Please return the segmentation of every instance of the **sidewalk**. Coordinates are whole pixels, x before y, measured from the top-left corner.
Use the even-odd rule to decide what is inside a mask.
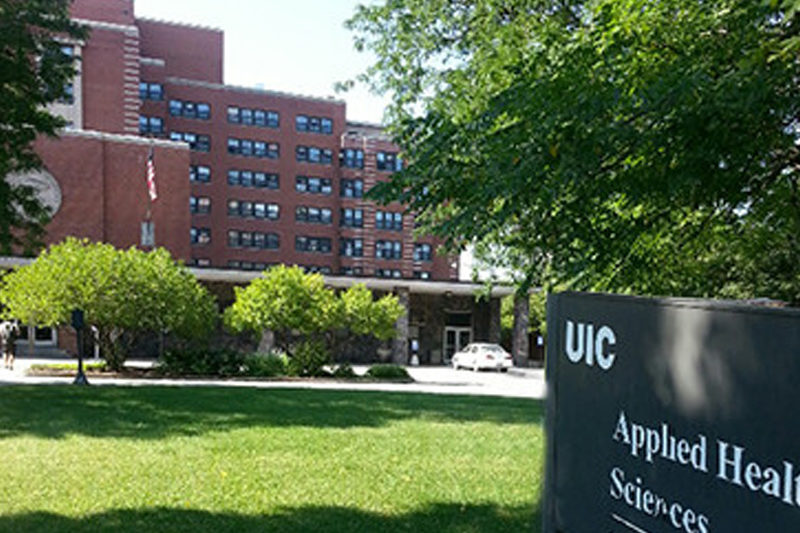
[[[507,373],[461,371],[455,371],[448,367],[424,367],[406,367],[416,383],[405,384],[397,383],[366,383],[317,380],[301,381],[270,381],[223,379],[165,379],[89,378],[92,386],[201,386],[269,388],[293,388],[331,390],[354,390],[440,394],[494,396],[537,399],[545,398],[545,384],[542,369],[513,369]],[[64,363],[65,359],[18,359],[14,372],[0,368],[0,385],[23,385],[72,384],[73,377],[34,377],[25,375],[25,371],[33,364]],[[152,363],[145,361],[130,361],[131,366],[145,366]],[[357,366],[353,369],[359,374],[364,374],[367,366]]]

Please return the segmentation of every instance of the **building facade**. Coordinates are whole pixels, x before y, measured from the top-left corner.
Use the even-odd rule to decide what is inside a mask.
[[[395,292],[410,310],[397,326],[401,334],[394,348],[396,362],[407,361],[410,339],[417,339],[423,359],[438,364],[469,340],[499,340],[499,301],[501,290],[485,304],[476,303],[474,286],[458,283],[458,259],[437,253],[438,241],[414,235],[414,217],[400,205],[379,206],[363,197],[369,189],[403,167],[400,151],[376,125],[348,122],[344,101],[226,85],[223,79],[224,35],[217,29],[135,18],[133,0],[74,0],[71,16],[91,29],[85,42],[63,42],[63,52],[77,57],[79,71],[69,88],[71,96],[51,108],[69,121],[59,140],[42,139],[36,145],[46,167],[38,187],[43,194],[59,197],[47,241],[56,243],[69,234],[104,241],[122,247],[149,244],[148,238],[191,266],[200,280],[231,285],[244,283],[272,264],[291,264],[325,275],[331,285],[345,286],[358,279],[377,292]],[[147,160],[153,157],[157,199],[149,202],[146,180]]]

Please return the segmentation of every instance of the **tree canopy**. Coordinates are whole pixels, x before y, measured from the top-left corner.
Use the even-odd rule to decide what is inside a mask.
[[[667,295],[773,297],[800,304],[800,190],[798,20],[794,2],[718,0],[589,0],[388,0],[380,5],[362,6],[348,24],[356,33],[356,47],[373,49],[378,60],[361,78],[393,98],[387,120],[410,165],[370,193],[384,202],[400,200],[419,216],[423,229],[444,237],[453,249],[477,240],[479,250],[504,250],[491,258],[523,272],[520,284]]]
[[[6,317],[37,326],[69,325],[72,309],[83,309],[87,327],[94,326],[98,329],[102,355],[113,368],[119,368],[126,357],[123,335],[142,333],[171,333],[184,338],[202,337],[212,331],[217,312],[214,299],[187,269],[176,264],[168,252],[160,248],[146,253],[138,249],[119,250],[110,245],[69,238],[67,240],[46,250],[31,264],[18,268],[5,276],[0,287],[0,300]]]
[[[297,266],[289,267],[281,265],[270,268],[244,288],[235,287],[235,303],[225,311],[225,321],[229,328],[237,332],[249,331],[259,333],[265,330],[273,330],[280,348],[291,355],[298,340],[310,338],[333,343],[336,331],[346,331],[356,335],[369,335],[385,341],[395,336],[395,323],[404,310],[395,295],[386,295],[375,301],[371,292],[362,284],[356,284],[338,294],[325,286],[323,277],[318,274],[307,274]]]
[[[38,135],[53,135],[65,124],[62,118],[53,115],[46,109],[47,105],[67,96],[67,85],[76,72],[74,55],[63,53],[61,46],[85,38],[87,34],[85,29],[69,19],[69,0],[4,0],[0,5],[0,100],[0,178],[5,177],[11,173],[28,171],[39,167],[41,163],[31,146]],[[50,213],[37,201],[32,188],[24,186],[12,186],[5,179],[0,179],[0,253],[10,255],[13,245],[22,245],[27,253],[37,247]]]

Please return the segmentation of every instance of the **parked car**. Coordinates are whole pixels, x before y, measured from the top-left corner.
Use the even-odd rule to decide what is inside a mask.
[[[452,366],[456,371],[460,368],[470,368],[476,371],[483,369],[496,369],[502,372],[506,371],[513,366],[512,356],[500,346],[496,344],[484,343],[470,343],[460,351],[452,355],[451,362]]]

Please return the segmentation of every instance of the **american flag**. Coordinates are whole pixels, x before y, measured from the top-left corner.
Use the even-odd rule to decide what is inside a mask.
[[[147,161],[147,184],[149,197],[151,202],[155,201],[157,198],[156,184],[155,182],[156,174],[154,162],[154,152],[151,145]]]

